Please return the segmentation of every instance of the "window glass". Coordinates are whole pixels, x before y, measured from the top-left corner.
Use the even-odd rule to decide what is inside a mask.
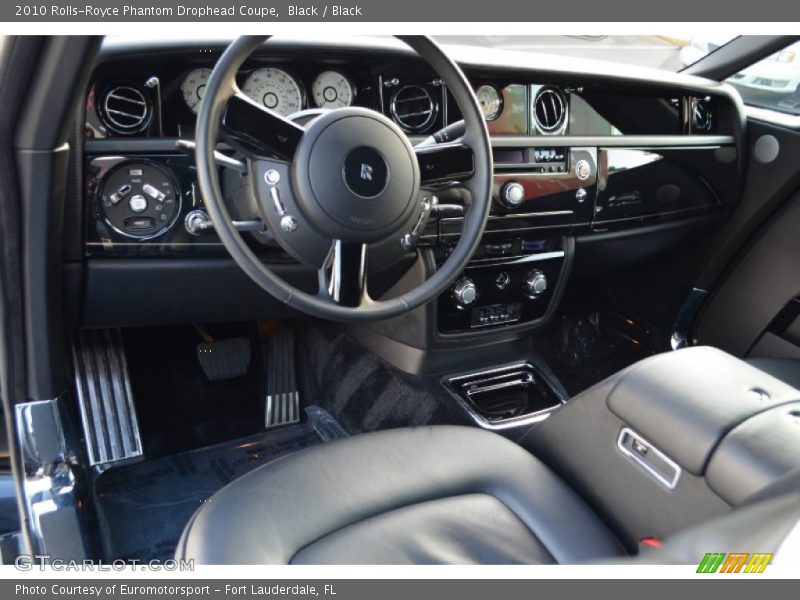
[[[800,115],[800,42],[797,42],[761,61],[728,78],[727,82],[737,88],[746,104],[778,111],[795,115]]]

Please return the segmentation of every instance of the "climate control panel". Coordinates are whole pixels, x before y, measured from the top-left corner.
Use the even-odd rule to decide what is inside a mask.
[[[480,252],[481,258],[472,261],[460,278],[453,283],[449,292],[440,296],[437,306],[439,331],[446,334],[474,331],[535,321],[545,315],[553,297],[564,262],[565,252],[544,241],[541,251],[504,257],[495,257]]]

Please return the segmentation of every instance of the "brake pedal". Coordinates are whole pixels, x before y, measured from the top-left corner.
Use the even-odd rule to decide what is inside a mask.
[[[244,376],[248,370],[251,358],[251,344],[249,339],[242,337],[205,342],[197,345],[197,356],[207,379],[213,381],[228,379]]]
[[[138,421],[133,400],[126,359],[120,330],[82,330],[76,334],[72,347],[76,389],[83,430],[90,466],[102,466],[141,457],[143,453]]]
[[[266,380],[265,416],[265,429],[296,423],[300,421],[300,400],[295,368],[295,354],[294,333],[290,330],[279,330],[270,334],[264,345]]]

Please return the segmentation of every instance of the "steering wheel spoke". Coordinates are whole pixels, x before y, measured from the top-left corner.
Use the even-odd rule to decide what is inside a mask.
[[[305,131],[303,127],[256,103],[237,89],[229,99],[222,117],[222,125],[227,134],[233,139],[271,155],[290,162],[293,158],[297,147]]]
[[[471,147],[460,141],[445,144],[416,146],[415,151],[420,170],[422,185],[468,180],[474,173],[474,155]]]
[[[360,243],[350,243],[340,240],[334,240],[328,255],[318,272],[319,278],[319,290],[318,295],[323,299],[341,306],[358,307],[372,302],[367,290],[367,263],[368,245]]]
[[[342,321],[366,321],[386,319],[407,313],[442,295],[463,270],[479,244],[491,209],[492,159],[489,132],[473,90],[460,68],[429,38],[421,36],[398,36],[442,78],[465,121],[425,147],[413,148],[404,132],[385,114],[365,107],[348,107],[311,115],[304,127],[252,101],[237,88],[236,77],[248,57],[268,39],[269,35],[237,38],[220,57],[207,82],[206,92],[197,117],[195,152],[198,184],[214,229],[235,262],[259,286],[289,306],[318,317]],[[318,270],[319,290],[311,294],[277,275],[239,232],[227,206],[220,179],[220,156],[215,153],[221,134],[241,150],[247,159],[248,178],[262,217],[274,239],[293,259]],[[367,283],[368,247],[376,253],[369,258],[375,268],[413,249],[430,215],[461,214],[463,209],[463,231],[447,260],[418,285],[394,297],[371,299]],[[432,196],[451,186],[459,188],[464,205],[438,204]]]

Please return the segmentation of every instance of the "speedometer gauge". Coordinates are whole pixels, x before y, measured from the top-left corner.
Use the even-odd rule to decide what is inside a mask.
[[[253,72],[244,83],[242,90],[250,99],[283,116],[287,116],[302,109],[303,94],[296,80],[285,71],[275,68],[262,68]]]
[[[503,107],[503,99],[498,89],[491,85],[481,85],[475,92],[485,120],[490,121],[496,119],[502,111]]]
[[[204,68],[198,68],[189,72],[184,79],[181,85],[181,90],[184,100],[193,113],[197,114],[205,92],[206,86],[211,70]]]
[[[312,92],[316,105],[321,108],[338,108],[350,106],[353,102],[354,90],[352,85],[346,76],[338,72],[329,70],[321,73],[314,80],[312,86]]]

